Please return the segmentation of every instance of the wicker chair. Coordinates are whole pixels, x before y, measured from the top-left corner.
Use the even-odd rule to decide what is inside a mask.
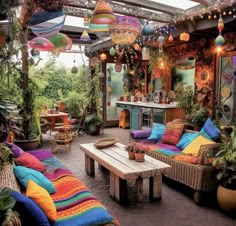
[[[196,204],[201,204],[203,200],[202,201],[202,196],[204,192],[210,192],[214,191],[217,187],[216,177],[214,174],[214,169],[211,165],[211,160],[216,150],[220,145],[220,143],[216,143],[214,144],[202,145],[199,152],[198,157],[198,164],[193,164],[176,160],[168,156],[166,156],[157,152],[152,151],[148,151],[146,154],[155,158],[170,165],[172,169],[163,175],[164,176],[187,186],[194,190],[194,195],[193,199]],[[138,142],[142,140],[142,142],[144,137],[141,139],[134,139],[132,135],[133,131],[130,131],[130,141],[134,141]]]

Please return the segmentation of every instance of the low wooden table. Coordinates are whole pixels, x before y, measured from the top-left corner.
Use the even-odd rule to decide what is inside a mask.
[[[162,173],[163,173],[171,169],[169,165],[146,155],[144,162],[137,162],[134,160],[129,160],[127,151],[125,149],[125,145],[118,143],[110,147],[102,149],[97,149],[92,143],[80,144],[80,150],[85,153],[85,169],[89,176],[95,176],[94,160],[104,167],[110,171],[110,195],[115,199],[123,204],[127,204],[128,197],[127,182],[129,180],[135,180],[137,196],[138,201],[143,201],[143,178],[149,178],[149,196],[150,200],[161,199],[162,193]]]

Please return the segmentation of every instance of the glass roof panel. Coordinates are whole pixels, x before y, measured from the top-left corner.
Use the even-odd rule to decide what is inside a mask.
[[[197,5],[198,5],[200,4],[192,1],[186,0],[167,0],[169,1],[165,0],[149,0],[153,2],[159,3],[170,6],[182,9],[183,10],[185,10],[193,7]]]

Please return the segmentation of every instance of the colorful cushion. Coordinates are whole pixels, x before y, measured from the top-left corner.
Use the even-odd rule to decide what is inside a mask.
[[[33,181],[29,179],[28,184],[26,190],[26,196],[30,197],[32,199],[39,205],[46,215],[50,220],[56,220],[57,214],[56,207],[51,197],[47,191],[42,187]]]
[[[178,155],[175,155],[174,158],[176,160],[186,162],[193,164],[198,164],[198,160],[200,160],[196,157],[182,154]]]
[[[198,156],[198,153],[200,149],[201,145],[209,144],[213,144],[216,142],[214,142],[210,140],[209,140],[203,136],[201,135],[200,135],[196,138],[188,145],[187,146],[182,152],[183,153],[188,155],[197,156]]]
[[[212,118],[208,118],[206,122],[205,121],[204,125],[200,131],[204,137],[205,134],[206,138],[207,138],[206,134],[213,140],[215,141],[216,140],[220,137],[221,132],[219,128],[217,128],[217,127],[211,119]]]
[[[21,224],[25,226],[29,225],[40,226],[50,226],[50,224],[47,217],[41,208],[31,199],[21,193],[13,191],[11,194],[11,195],[16,201],[16,203],[13,210],[17,211],[20,215]]]
[[[196,133],[184,133],[176,146],[177,147],[181,150],[182,150],[189,144],[198,136],[201,134],[198,132]]]
[[[13,143],[5,143],[10,149],[13,154],[14,157],[19,157],[24,151],[19,147]]]
[[[164,143],[176,145],[179,141],[182,135],[184,128],[185,124],[181,121],[171,121],[173,122],[168,122],[165,130],[163,135],[161,139],[161,142]]]
[[[46,168],[40,160],[38,159],[33,155],[26,152],[23,152],[20,156],[14,159],[14,161],[15,161],[17,165],[19,165],[34,169],[40,172],[44,172],[46,169]]]
[[[35,150],[27,152],[31,154],[41,161],[44,160],[51,158],[54,156],[51,150]]]
[[[132,138],[136,139],[147,138],[151,133],[151,129],[146,129],[144,130],[137,130],[131,131],[131,134]]]
[[[54,186],[42,173],[37,171],[33,169],[28,168],[23,166],[14,166],[13,169],[16,176],[19,180],[23,186],[25,188],[26,188],[29,180],[33,180],[35,182],[39,185],[46,189],[49,193],[54,193],[56,190]]]
[[[153,140],[158,142],[161,138],[166,128],[166,126],[162,124],[157,123],[153,123],[153,124],[150,136],[146,139],[151,140]]]

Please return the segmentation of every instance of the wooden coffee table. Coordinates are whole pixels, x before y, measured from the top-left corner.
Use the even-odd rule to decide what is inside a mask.
[[[97,149],[91,142],[86,144],[80,144],[80,150],[85,153],[85,169],[88,175],[95,176],[95,172],[94,161],[97,161],[100,165],[104,167],[110,171],[110,195],[119,202],[123,204],[127,204],[128,197],[127,182],[129,180],[135,180],[135,181],[138,202],[143,200],[143,179],[149,178],[149,196],[150,200],[161,199],[162,193],[162,174],[170,169],[169,165],[146,155],[144,162],[137,162],[134,160],[128,160],[128,153],[125,149],[125,145],[118,143],[107,148],[101,149]]]

